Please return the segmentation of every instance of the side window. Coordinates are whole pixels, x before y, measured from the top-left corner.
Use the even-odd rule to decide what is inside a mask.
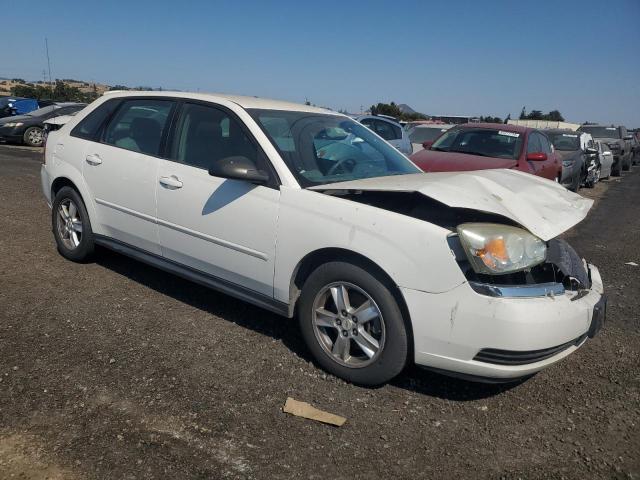
[[[542,150],[541,150],[543,153],[550,154],[552,153],[552,148],[548,139],[546,136],[540,134],[536,134],[538,135]]]
[[[119,103],[119,100],[114,99],[106,102],[97,107],[75,126],[71,132],[71,135],[77,137],[89,140],[94,140],[97,134],[104,122],[113,112]]]
[[[539,136],[536,132],[531,132],[529,136],[527,147],[527,153],[539,153],[543,151]]]
[[[375,120],[373,124],[374,130],[377,134],[387,141],[392,140],[396,140],[402,138],[401,130],[390,123],[380,120]]]
[[[129,150],[156,156],[160,154],[160,145],[163,131],[166,126],[173,103],[171,100],[145,99],[138,99],[134,100],[125,100],[117,111],[115,115],[108,125],[103,136],[105,143]]]
[[[170,158],[181,163],[208,170],[212,163],[228,157],[239,156],[245,157],[250,160],[260,169],[266,169],[256,146],[243,130],[237,120],[224,111],[215,107],[198,104],[186,103],[182,110],[171,148]]]

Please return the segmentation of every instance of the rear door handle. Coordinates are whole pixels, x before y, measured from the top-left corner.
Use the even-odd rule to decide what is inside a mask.
[[[91,154],[86,156],[86,161],[88,164],[96,166],[101,164],[102,163],[102,159],[96,154]]]
[[[161,185],[162,185],[170,189],[177,189],[182,188],[183,184],[177,177],[172,175],[173,176],[167,177],[160,177],[159,181]]]

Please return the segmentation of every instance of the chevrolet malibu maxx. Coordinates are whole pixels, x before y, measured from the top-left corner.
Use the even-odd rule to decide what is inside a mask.
[[[48,136],[41,173],[43,193],[52,209],[52,230],[60,254],[71,261],[86,262],[97,244],[280,314],[298,318],[302,335],[318,364],[333,374],[356,384],[373,385],[390,381],[410,362],[437,371],[479,381],[510,381],[532,375],[573,353],[601,328],[605,314],[603,284],[598,269],[581,258],[559,235],[585,218],[592,202],[548,180],[514,170],[425,173],[368,128],[345,116],[314,107],[252,97],[162,92],[109,92]]]

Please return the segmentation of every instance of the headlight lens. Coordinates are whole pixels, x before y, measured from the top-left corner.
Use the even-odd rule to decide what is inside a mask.
[[[572,160],[566,160],[562,162],[563,164],[563,166],[568,167],[573,165],[574,163],[574,161]]]
[[[617,150],[620,149],[620,145],[616,143],[611,143],[613,144],[609,144],[609,148],[613,150]]]
[[[4,126],[9,127],[18,127],[23,125],[23,123],[21,122],[11,122],[4,124]]]
[[[460,239],[470,263],[477,273],[490,274],[502,274],[524,270],[543,262],[546,257],[546,245],[544,241],[523,229],[505,225],[485,223],[467,223],[459,225],[457,229]]]

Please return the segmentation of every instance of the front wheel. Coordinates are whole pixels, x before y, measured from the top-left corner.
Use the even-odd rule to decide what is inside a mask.
[[[25,144],[29,146],[36,147],[42,146],[44,138],[43,129],[39,127],[29,127],[25,132],[23,136],[23,140]]]
[[[401,372],[406,364],[408,352],[408,337],[402,313],[390,288],[382,279],[378,278],[359,266],[344,262],[329,262],[317,268],[309,277],[303,287],[298,310],[302,334],[309,349],[318,363],[327,371],[350,382],[363,385],[378,385],[389,381]]]
[[[56,194],[52,208],[52,227],[59,253],[64,257],[75,262],[83,262],[90,258],[94,250],[94,238],[88,214],[82,198],[73,188],[64,187]]]

